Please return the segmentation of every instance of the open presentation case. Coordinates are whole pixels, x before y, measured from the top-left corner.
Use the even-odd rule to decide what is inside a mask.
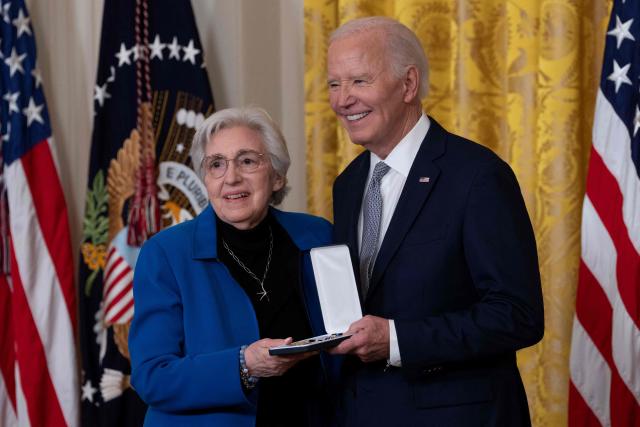
[[[345,333],[350,324],[362,317],[362,313],[349,250],[346,245],[330,245],[311,249],[310,253],[323,321],[327,334],[296,341],[286,345],[270,348],[268,352],[272,355],[292,354],[318,350],[335,346],[340,342],[352,336]]]

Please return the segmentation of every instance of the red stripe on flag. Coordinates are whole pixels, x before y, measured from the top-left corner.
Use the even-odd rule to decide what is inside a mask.
[[[591,272],[581,259],[579,269],[579,281],[577,289],[576,304],[576,315],[582,325],[609,366],[613,369],[612,346],[611,340],[612,322],[612,309],[608,299],[601,286]]]
[[[20,381],[27,405],[31,426],[61,427],[66,425],[60,404],[49,373],[44,349],[26,297],[12,245],[11,250],[11,264],[13,291],[13,320],[15,325],[20,325],[20,331],[15,335],[16,349],[16,357],[20,373]]]
[[[587,193],[613,242],[617,253],[617,262],[616,269],[619,294],[626,308],[636,327],[640,328],[640,289],[638,285],[640,278],[640,257],[630,239],[627,228],[623,220],[622,212],[623,206],[623,197],[616,179],[609,171],[597,151],[592,148],[587,181]]]
[[[612,366],[612,373],[610,395],[610,415],[612,427],[617,427],[640,426],[639,420],[640,413],[638,409],[637,401],[620,376],[616,368]]]
[[[123,323],[125,322],[121,322],[121,319],[126,313],[134,304],[134,300],[133,299],[123,307],[110,321],[110,323]],[[127,321],[130,319],[126,319]]]
[[[108,304],[107,308],[106,309],[108,312],[113,307],[122,299],[127,295],[132,292],[132,284],[130,281]]]
[[[569,387],[569,397],[568,410],[569,420],[568,425],[572,427],[602,427],[599,421],[591,409],[586,403],[572,382],[570,380]]]
[[[116,268],[123,262],[124,262],[123,258],[117,258],[108,268],[104,275],[104,281],[108,281]],[[109,257],[111,256],[110,254]]]
[[[75,333],[76,317],[73,259],[70,242],[70,235],[65,199],[55,164],[51,154],[48,141],[44,140],[37,144],[20,158],[28,184],[31,189],[33,202],[43,236],[54,266],[61,288]]]
[[[132,270],[127,265],[115,278],[111,279],[110,277],[105,279],[105,289],[104,293],[105,297],[113,292],[116,286],[126,275],[130,274]],[[124,262],[124,260],[120,258],[119,262]]]
[[[612,349],[613,312],[608,299],[601,286],[585,264],[581,260],[579,271],[579,281],[576,302],[576,316],[605,360],[611,371],[610,402],[610,418],[612,426],[624,426],[636,424],[627,424],[630,414],[634,412],[636,404],[635,398],[622,379],[613,360]]]
[[[0,375],[2,375],[9,399],[13,407],[14,413],[16,412],[15,365],[15,353],[11,305],[12,295],[6,276],[0,273]]]

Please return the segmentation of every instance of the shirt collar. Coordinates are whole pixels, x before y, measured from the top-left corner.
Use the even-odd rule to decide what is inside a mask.
[[[393,149],[389,154],[384,161],[389,167],[402,175],[406,179],[420,147],[430,127],[430,119],[423,113],[415,125]],[[376,164],[382,160],[375,153],[370,153],[370,175]]]

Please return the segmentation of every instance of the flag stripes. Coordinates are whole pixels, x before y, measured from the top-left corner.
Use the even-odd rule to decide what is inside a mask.
[[[592,150],[590,165],[590,174],[587,181],[587,195],[593,204],[595,213],[600,219],[606,229],[606,233],[611,239],[617,259],[615,266],[617,285],[617,289],[627,310],[636,326],[640,325],[640,311],[638,310],[640,285],[638,286],[637,278],[640,271],[640,256],[635,250],[628,234],[622,215],[623,200],[615,179],[608,171],[597,151]]]
[[[76,425],[78,416],[77,387],[77,369],[74,358],[68,355],[73,354],[74,334],[73,315],[68,306],[69,293],[64,296],[63,285],[73,290],[73,282],[61,283],[56,272],[56,256],[64,256],[64,252],[53,253],[47,246],[61,246],[46,243],[52,239],[43,234],[51,224],[41,220],[37,213],[37,205],[41,209],[60,208],[55,206],[47,207],[47,196],[39,198],[44,191],[36,192],[36,197],[32,197],[32,193],[24,190],[35,177],[26,174],[35,167],[45,169],[47,164],[52,165],[48,142],[44,141],[26,154],[27,171],[20,160],[5,168],[6,179],[13,184],[7,191],[10,213],[10,227],[13,258],[12,269],[14,325],[20,325],[20,334],[15,335],[17,352],[16,356],[20,370],[22,384],[32,425]],[[47,182],[54,188],[59,181],[56,176],[53,182]],[[39,171],[50,179],[54,178],[45,171]],[[72,252],[67,247],[67,257]]]
[[[105,321],[109,324],[129,322],[133,315],[133,305],[134,305],[132,288],[133,280],[133,271],[126,261],[119,252],[116,246],[111,245],[108,253],[104,279]]]
[[[570,420],[574,420],[574,425],[576,420],[580,420],[580,427],[599,427],[603,425],[595,415],[591,408],[589,407],[572,382],[569,382],[569,410],[568,412]]]
[[[15,372],[16,396],[17,418],[21,426],[27,427],[31,426],[28,413],[26,398],[23,391],[21,382],[20,371],[16,363]]]
[[[599,118],[594,125],[593,136],[593,149],[598,153],[610,174],[614,177],[617,184],[614,188],[606,189],[620,192],[623,198],[622,207],[622,216],[627,230],[627,234],[631,239],[636,252],[640,254],[640,179],[631,158],[631,146],[630,135],[625,124],[617,115],[609,100],[608,100],[600,90],[597,95],[595,116]]]
[[[583,233],[583,248],[599,248],[604,256],[598,257],[599,253],[594,251],[584,252],[580,272],[580,280],[576,305],[576,315],[590,335],[610,367],[614,369],[616,381],[620,377],[621,384],[616,384],[616,401],[626,402],[627,413],[633,408],[635,398],[631,393],[634,381],[629,370],[637,360],[633,360],[633,352],[627,350],[640,342],[637,329],[616,291],[616,265],[619,265],[613,243],[588,198],[586,198],[583,213],[584,223],[587,227]],[[613,286],[601,287],[602,282]],[[625,383],[625,388],[619,385]],[[584,368],[588,373],[589,367]]]
[[[21,325],[19,334],[15,335],[17,365],[20,375],[20,381],[26,404],[30,423],[33,426],[48,426],[55,427],[67,425],[65,421],[52,379],[50,368],[52,364],[48,362],[45,350],[48,346],[43,343],[38,329],[37,322],[34,318],[28,295],[19,272],[19,268],[13,247],[16,240],[12,238],[11,262],[13,290],[13,318],[14,324]],[[20,419],[21,424],[27,420]]]
[[[15,378],[14,374],[15,366],[15,348],[13,336],[13,327],[11,305],[11,291],[8,280],[5,276],[0,274],[0,425],[5,426],[11,426],[16,425],[16,401]]]
[[[12,427],[17,426],[17,421],[15,409],[15,401],[11,401],[9,396],[8,389],[4,382],[4,372],[0,377],[0,422],[3,427]]]
[[[74,273],[73,264],[68,261],[72,259],[72,254],[69,236],[69,227],[66,209],[60,210],[60,200],[64,200],[64,195],[50,147],[52,143],[49,139],[40,142],[25,154],[21,159],[25,179],[30,188],[40,188],[46,182],[46,190],[32,192],[32,199],[39,227],[53,264],[56,277],[66,286],[60,286],[72,325],[76,325],[77,319],[75,304],[75,288],[73,284]]]
[[[608,426],[610,417],[610,393],[611,371],[606,361],[596,347],[588,334],[577,319],[574,320],[572,339],[572,355],[579,354],[579,358],[575,357],[571,357],[570,364],[571,379],[582,398],[597,418],[602,426]],[[582,369],[585,365],[591,368],[588,370]]]

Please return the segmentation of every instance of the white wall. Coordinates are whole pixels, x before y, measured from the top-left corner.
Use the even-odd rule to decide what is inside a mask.
[[[266,108],[281,126],[288,142],[292,161],[289,179],[292,190],[283,206],[287,210],[306,211],[303,82],[303,65],[304,45],[302,0],[192,0],[217,108],[255,104]],[[57,149],[57,156],[68,206],[74,252],[78,254],[87,183],[88,163],[91,140],[93,93],[97,65],[103,0],[26,0],[36,35],[38,52],[38,65],[41,70]]]

